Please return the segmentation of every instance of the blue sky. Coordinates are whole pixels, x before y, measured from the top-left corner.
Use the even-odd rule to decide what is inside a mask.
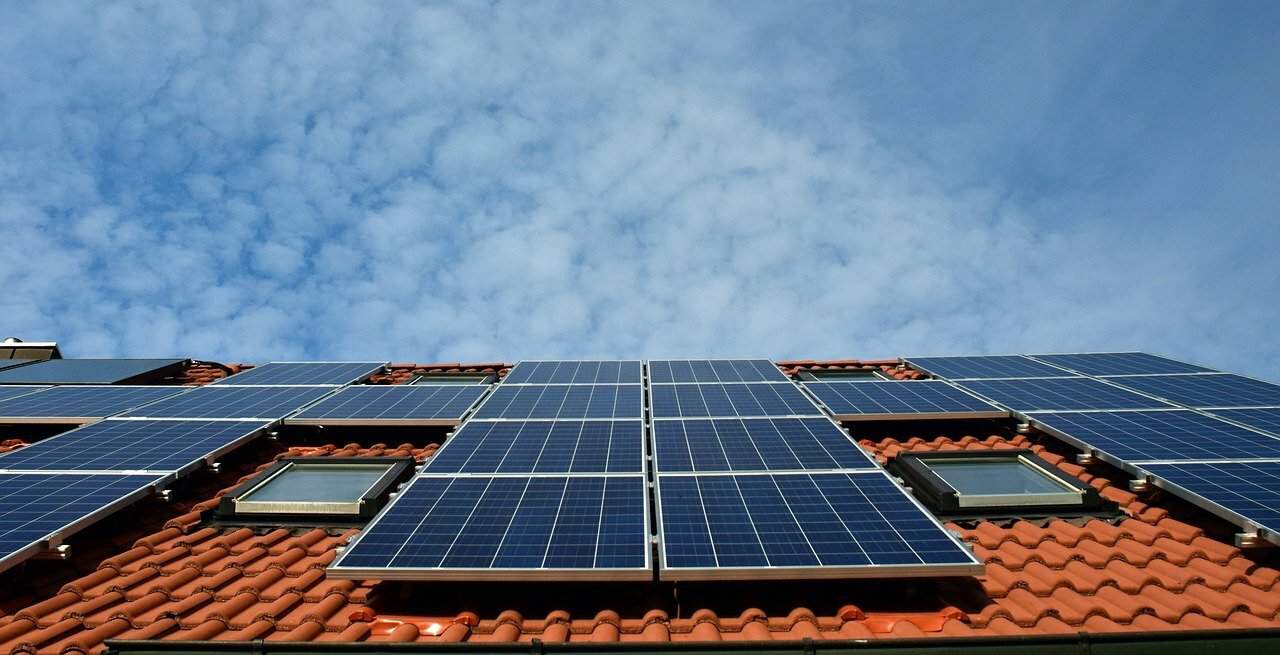
[[[5,334],[60,341],[69,355],[178,355],[233,361],[309,358],[441,361],[600,356],[759,355],[778,358],[1142,349],[1280,379],[1280,263],[1280,6],[1273,3],[678,3],[140,3],[0,3],[0,258],[0,326]]]

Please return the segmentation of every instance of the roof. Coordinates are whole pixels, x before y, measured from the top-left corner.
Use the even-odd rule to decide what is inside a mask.
[[[1228,544],[1229,532],[1215,520],[1169,497],[1140,498],[1124,488],[1125,475],[1101,463],[1078,466],[1062,444],[1015,433],[967,433],[990,423],[915,423],[892,429],[859,425],[860,445],[884,462],[904,452],[1029,448],[1060,469],[1093,486],[1122,509],[1117,518],[950,522],[986,565],[986,574],[976,579],[830,582],[682,584],[677,595],[669,583],[589,584],[418,583],[330,580],[323,570],[357,529],[310,527],[219,527],[201,517],[226,492],[282,456],[412,456],[423,461],[438,448],[434,439],[391,442],[354,433],[326,432],[323,440],[304,443],[261,443],[236,453],[222,477],[209,473],[193,476],[183,494],[193,504],[147,505],[126,521],[106,522],[77,542],[74,562],[38,562],[0,577],[10,595],[0,605],[0,653],[98,653],[107,639],[252,640],[299,642],[657,642],[854,639],[1172,631],[1280,627],[1280,574],[1269,550],[1245,551]],[[419,371],[502,372],[505,364],[395,365],[382,382],[403,382]],[[789,372],[816,367],[892,367],[888,362],[783,362]],[[189,374],[199,384],[226,374],[221,369],[206,366]]]

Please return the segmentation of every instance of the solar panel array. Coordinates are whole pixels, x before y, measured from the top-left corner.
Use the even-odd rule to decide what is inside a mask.
[[[0,370],[3,370],[15,367],[36,363],[44,360],[26,359],[0,359]]]
[[[0,401],[0,422],[12,422],[83,423],[114,415],[168,398],[180,396],[188,392],[187,388],[172,386],[86,386],[73,385],[49,387],[29,393],[18,394]]]
[[[1065,378],[972,380],[956,382],[958,386],[1017,412],[1172,408],[1170,404],[1155,399],[1096,379],[1084,377]]]
[[[498,385],[498,386],[476,411],[474,419],[546,419],[550,420],[601,419],[639,419],[643,417],[643,387],[639,384],[617,385]]]
[[[1008,412],[942,381],[918,381],[805,382],[805,387],[840,420],[879,419],[901,418],[906,419],[941,418],[991,418],[1008,417]]]
[[[154,418],[211,419],[247,419],[278,420],[304,407],[314,401],[332,392],[332,388],[311,386],[281,387],[220,387],[213,385],[195,389],[125,413],[124,417]]]
[[[713,384],[668,384],[654,385],[651,389],[652,411],[654,418],[734,417],[797,416],[813,415],[816,409],[811,401],[791,383],[747,383]]]
[[[24,395],[43,390],[49,388],[42,386],[4,386],[0,388],[0,401]]]
[[[1166,358],[1139,352],[1110,353],[1054,354],[1031,356],[1036,360],[1059,366],[1084,375],[1097,376],[1137,375],[1212,372],[1210,369]]]
[[[724,359],[720,360],[655,360],[649,362],[649,375],[651,384],[678,383],[694,383],[771,382],[789,382],[788,378],[770,360],[760,359]]]
[[[951,380],[970,379],[1027,378],[1050,377],[1059,377],[1072,374],[1063,369],[1019,355],[997,355],[993,356],[912,357],[903,358],[910,365],[933,375]]]
[[[1280,462],[1260,462],[1243,461],[1226,463],[1171,463],[1142,465],[1142,469],[1156,477],[1156,483],[1182,495],[1199,498],[1228,513],[1239,522],[1263,530],[1263,536],[1273,541],[1280,539]]]
[[[0,384],[113,384],[136,379],[155,373],[162,374],[164,369],[176,368],[186,360],[180,359],[50,359],[24,366],[0,369]]]
[[[23,471],[144,471],[162,473],[179,473],[200,461],[220,454],[251,438],[269,424],[263,422],[219,421],[179,421],[115,420],[109,419],[45,439],[0,456],[0,470],[8,472]]]
[[[355,385],[343,389],[289,418],[287,422],[297,424],[456,425],[488,390],[488,385]]]
[[[638,359],[624,361],[522,361],[515,366],[503,380],[503,385],[524,384],[640,384],[642,380],[642,363]]]
[[[1040,426],[1089,448],[1095,449],[1130,464],[1157,461],[1203,461],[1266,458],[1280,458],[1280,438],[1233,424],[1208,415],[1188,410],[1170,410],[1166,411],[1033,413],[1028,416]]]
[[[808,418],[723,419],[675,421],[655,421],[652,426],[656,473],[806,470],[879,470],[874,461],[837,426],[824,417]]]
[[[541,474],[564,473],[586,474],[599,473],[644,473],[643,424],[637,421],[472,421],[460,428],[449,440],[448,446],[431,458],[425,469],[427,473],[518,473]]]
[[[380,370],[387,363],[383,362],[272,362],[236,374],[213,383],[222,386],[249,385],[284,386],[339,386],[359,381]]]
[[[1223,409],[1211,410],[1210,414],[1257,429],[1263,430],[1276,435],[1280,435],[1280,407],[1267,408]]]
[[[1210,375],[1169,375],[1109,378],[1113,383],[1176,403],[1195,408],[1227,408],[1280,406],[1280,386],[1233,374],[1214,374]]]

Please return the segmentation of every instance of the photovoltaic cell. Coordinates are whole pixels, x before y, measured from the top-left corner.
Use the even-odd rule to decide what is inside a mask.
[[[1073,375],[1069,372],[1019,355],[995,355],[990,356],[918,357],[909,357],[904,360],[913,367],[927,372],[933,375],[949,379],[985,379],[1055,377]]]
[[[1280,386],[1232,374],[1209,374],[1205,375],[1171,375],[1110,378],[1111,381],[1122,386],[1195,408],[1267,406],[1280,406]]]
[[[858,575],[884,575],[892,570],[898,575],[966,575],[982,569],[975,559],[883,473],[850,474],[844,473],[682,476],[662,475],[659,479],[663,579],[727,578],[737,571],[741,577],[852,577]]]
[[[1086,375],[1100,376],[1213,372],[1212,369],[1192,365],[1166,358],[1139,352],[1124,352],[1120,353],[1096,353],[1032,355],[1035,359],[1073,370]]]
[[[426,468],[426,473],[534,473],[539,474],[644,473],[643,424],[638,421],[532,421],[470,422],[449,438],[444,447],[430,459]]]
[[[183,394],[188,388],[173,386],[57,386],[34,393],[13,397],[0,401],[0,417],[10,420],[94,419],[110,416],[166,398]]]
[[[640,360],[597,360],[595,361],[523,361],[517,364],[503,380],[503,384],[640,384],[642,380],[642,369]]]
[[[74,474],[0,474],[0,570],[6,569],[34,554],[44,541],[59,533],[69,534],[85,523],[121,507],[134,497],[142,495],[147,487],[159,481],[161,476],[152,475]]]
[[[50,388],[43,386],[4,386],[0,388],[0,401],[44,390]]]
[[[181,359],[51,359],[24,366],[7,369],[0,371],[0,384],[111,384],[132,379],[170,367],[175,367],[185,361]]]
[[[1256,408],[1254,409],[1228,409],[1212,410],[1212,414],[1255,428],[1265,430],[1274,434],[1280,435],[1280,408]]]
[[[358,577],[368,570],[382,579],[500,578],[599,579],[650,579],[644,476],[589,477],[585,476],[509,477],[468,476],[419,476],[358,538],[328,571],[331,577]]]
[[[0,370],[2,370],[34,363],[44,360],[26,359],[0,359]]]
[[[1142,469],[1248,521],[1270,530],[1270,538],[1275,542],[1280,534],[1280,462],[1239,462],[1235,463],[1179,463],[1142,465]]]
[[[313,405],[289,420],[293,423],[331,423],[336,424],[423,423],[456,424],[490,387],[486,385],[358,385],[345,388]]]
[[[649,362],[650,382],[657,384],[661,383],[740,382],[787,382],[788,378],[769,360],[729,359],[725,360],[654,360]]]
[[[1029,414],[1034,421],[1083,444],[1130,463],[1150,461],[1181,461],[1280,458],[1280,438],[1275,438],[1188,410],[1166,411],[1104,412]]]
[[[655,421],[652,427],[658,473],[690,472],[797,470],[877,469],[876,463],[839,428],[826,418],[770,418],[766,419],[698,419],[674,421]]]
[[[271,385],[276,386],[327,385],[341,385],[359,381],[385,366],[383,362],[272,362],[237,374],[215,382],[218,386],[239,385]]]
[[[868,418],[995,417],[1007,416],[1007,412],[941,381],[872,382],[806,382],[805,387],[809,390],[841,420]]]
[[[735,384],[673,384],[655,385],[651,387],[652,409],[654,418],[713,417],[751,417],[805,415],[822,415],[821,410],[793,385],[770,383],[739,383]]]
[[[269,424],[261,422],[211,421],[138,421],[106,420],[49,438],[0,456],[0,469],[11,471],[66,470],[132,471],[137,470],[176,472],[191,464],[235,446]]]
[[[226,387],[208,386],[194,389],[175,397],[135,410],[124,415],[130,417],[161,418],[216,418],[277,420],[333,391],[325,387]]]
[[[1076,377],[1072,378],[1014,380],[973,380],[956,383],[960,386],[995,402],[1020,412],[1067,410],[1094,410],[1170,408],[1170,405],[1090,378]]]
[[[474,414],[473,419],[573,419],[596,418],[639,418],[643,416],[642,385],[499,385]]]

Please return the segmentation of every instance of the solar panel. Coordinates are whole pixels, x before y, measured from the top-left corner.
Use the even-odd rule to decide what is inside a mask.
[[[1090,378],[1076,377],[1071,378],[1002,380],[974,380],[955,383],[961,387],[979,394],[990,400],[1020,412],[1068,410],[1097,410],[1170,408],[1168,404]]]
[[[0,388],[0,400],[4,400],[44,390],[48,388],[44,386],[5,386]]]
[[[572,473],[576,474],[605,473],[644,473],[643,424],[638,421],[529,421],[469,422],[447,440],[443,448],[429,460],[426,471],[430,473]]]
[[[212,418],[277,420],[332,392],[328,387],[225,387],[207,386],[193,389],[181,395],[123,414],[128,417],[159,418]]]
[[[767,416],[822,415],[821,410],[793,384],[759,383],[714,384],[669,384],[651,386],[652,408],[654,418],[709,417],[758,417]]]
[[[625,360],[613,361],[609,360],[571,361],[521,361],[502,379],[504,384],[640,384],[642,380],[642,369],[640,360]]]
[[[357,538],[326,572],[332,578],[423,579],[550,579],[651,580],[645,481],[644,476],[423,476],[417,477]]]
[[[1241,459],[1280,458],[1280,439],[1257,432],[1189,410],[1166,411],[1098,412],[1073,413],[1069,412],[1028,415],[1038,424],[1086,447],[1090,447],[1129,463],[1140,463],[1146,461],[1191,461]]]
[[[436,425],[455,425],[489,388],[487,385],[357,385],[342,389],[289,419],[289,423],[300,424]]]
[[[0,421],[17,422],[82,423],[113,415],[169,397],[183,394],[188,388],[175,386],[59,386],[28,394],[0,400]]]
[[[160,480],[161,476],[152,475],[74,474],[0,474],[0,572],[41,551],[46,541],[67,536],[148,493],[148,488]]]
[[[11,471],[143,471],[159,471],[178,472],[198,461],[227,451],[252,437],[269,424],[260,422],[218,421],[156,421],[106,420],[55,436],[0,456],[0,470]]]
[[[1233,463],[1176,463],[1143,465],[1142,469],[1155,476],[1157,485],[1174,491],[1199,505],[1225,518],[1247,525],[1255,525],[1266,530],[1264,536],[1274,542],[1280,543],[1280,462],[1237,462]]]
[[[573,419],[596,418],[639,418],[643,416],[642,385],[498,385],[493,394],[488,397],[473,415],[474,419]]]
[[[1140,352],[1122,352],[1120,353],[1093,353],[1032,355],[1035,359],[1070,369],[1082,374],[1097,376],[1214,372],[1210,369]]]
[[[1204,375],[1169,375],[1115,378],[1110,380],[1122,386],[1188,406],[1199,408],[1222,408],[1260,406],[1280,406],[1280,386],[1233,374],[1208,374]]]
[[[903,358],[906,362],[914,368],[925,371],[933,375],[949,379],[983,379],[1057,377],[1072,375],[1068,371],[1036,361],[1020,355],[996,355],[992,356],[916,357]]]
[[[920,381],[884,382],[866,381],[862,382],[806,382],[805,386],[840,420],[905,418],[910,419],[943,418],[996,418],[1009,416],[1007,412],[941,381]]]
[[[385,362],[272,362],[239,373],[213,383],[222,386],[237,385],[304,386],[308,385],[331,386],[343,385],[359,381],[382,368]]]
[[[788,378],[770,360],[760,359],[723,359],[721,360],[655,360],[649,362],[650,382],[657,384],[661,383],[742,382],[788,382]]]
[[[2,370],[34,363],[44,360],[28,359],[0,359],[0,370]]]
[[[768,418],[764,419],[707,419],[655,421],[652,425],[657,472],[662,473],[678,472],[795,470],[876,469],[877,464],[838,427],[826,418]]]
[[[113,384],[163,374],[166,369],[175,369],[187,360],[180,359],[51,359],[24,366],[0,370],[0,384]]]
[[[758,579],[768,577],[897,577],[911,575],[971,575],[983,571],[976,559],[883,472],[856,474],[832,473],[747,475],[659,476],[658,493],[662,555],[660,574],[663,579]]]
[[[1227,409],[1213,410],[1211,413],[1217,416],[1259,429],[1265,430],[1274,434],[1280,435],[1280,408],[1255,408],[1251,409]]]

